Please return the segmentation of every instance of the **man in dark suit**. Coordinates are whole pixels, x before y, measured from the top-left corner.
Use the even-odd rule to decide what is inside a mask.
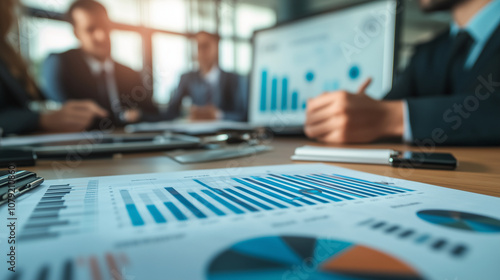
[[[447,10],[452,12],[454,21],[450,29],[430,42],[418,46],[409,66],[396,82],[384,101],[377,101],[366,96],[364,92],[370,81],[364,84],[358,94],[350,94],[344,91],[325,94],[308,102],[305,132],[310,138],[329,143],[362,143],[388,137],[402,137],[405,141],[422,146],[447,145],[498,145],[500,141],[500,131],[498,124],[500,117],[500,0],[420,0],[420,7],[427,12]]]
[[[143,82],[140,74],[125,66],[113,61],[111,57],[110,27],[111,23],[108,17],[107,12],[103,5],[93,0],[78,0],[72,4],[68,12],[68,17],[74,28],[74,32],[80,43],[81,47],[61,54],[52,54],[44,64],[44,76],[47,87],[47,98],[61,102],[72,100],[91,99],[107,110],[115,124],[123,124],[141,121],[152,121],[157,119],[158,111],[153,103],[151,90]]]
[[[23,59],[18,53],[10,44],[8,40],[8,35],[12,25],[16,21],[15,12],[17,1],[11,0],[2,0],[0,3],[0,34],[0,136],[12,134],[21,134],[39,132],[78,132],[89,128],[96,118],[100,118],[104,121],[107,116],[107,112],[91,101],[71,101],[66,103],[60,110],[43,112],[39,112],[31,110],[30,106],[33,101],[42,101],[41,95],[36,84],[29,73],[28,68]],[[99,127],[105,129],[109,129],[109,126],[104,123],[98,123]]]
[[[190,97],[192,101],[189,116],[190,120],[212,120],[221,119],[235,121],[244,121],[246,118],[246,97],[243,80],[238,75],[226,72],[221,70],[218,65],[219,41],[219,36],[203,32],[196,34],[196,38],[198,49],[198,56],[199,70],[185,74],[181,78],[177,91],[170,101],[167,113],[167,119],[173,119],[180,116],[182,104],[185,97]]]
[[[103,118],[107,117],[107,112],[96,104],[89,100],[69,101],[59,110],[40,113],[30,109],[30,103],[34,101],[41,101],[40,92],[30,77],[26,75],[24,78],[14,76],[12,72],[5,62],[0,57],[0,127],[2,131],[0,135],[21,134],[40,132],[50,133],[57,132],[80,132],[90,127],[96,118]],[[104,129],[110,126],[102,127]]]

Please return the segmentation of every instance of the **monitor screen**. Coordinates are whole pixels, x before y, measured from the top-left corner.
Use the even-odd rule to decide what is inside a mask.
[[[375,1],[322,14],[256,32],[254,36],[254,58],[250,91],[249,120],[251,124],[273,127],[296,127],[304,124],[307,100],[326,92],[332,92],[340,89],[355,93],[367,78],[372,77],[373,81],[366,94],[379,100],[391,89],[393,77],[396,30],[397,0]]]

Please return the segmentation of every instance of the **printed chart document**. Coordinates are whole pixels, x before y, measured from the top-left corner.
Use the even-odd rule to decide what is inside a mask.
[[[419,183],[369,174],[320,164],[277,166],[208,170],[48,181],[28,195],[19,198],[11,210],[8,205],[0,207],[0,219],[15,223],[15,229],[1,230],[0,253],[2,257],[0,279],[175,279],[418,279],[498,279],[500,272],[500,199]],[[6,244],[13,234],[16,244]]]

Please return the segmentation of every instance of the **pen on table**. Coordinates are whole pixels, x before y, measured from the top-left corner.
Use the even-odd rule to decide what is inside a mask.
[[[0,198],[0,205],[1,205],[5,203],[10,199],[16,198],[29,191],[39,186],[44,182],[44,178],[40,177],[39,177],[28,183],[14,189],[13,193],[8,191],[3,194]],[[8,197],[10,193],[12,193],[12,197]]]

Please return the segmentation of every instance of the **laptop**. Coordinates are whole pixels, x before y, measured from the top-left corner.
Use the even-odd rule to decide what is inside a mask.
[[[33,136],[27,136],[3,138],[0,142],[0,148],[5,149],[12,149],[24,151],[33,151],[39,159],[50,158],[48,159],[61,158],[65,158],[69,156],[75,156],[83,158],[88,158],[109,156],[119,153],[130,153],[164,151],[178,149],[196,148],[200,146],[200,138],[181,134],[161,133],[129,134],[109,134],[97,132],[70,133]]]
[[[279,25],[255,32],[253,38],[253,67],[251,73],[249,101],[249,123],[253,126],[262,126],[271,128],[274,132],[286,134],[302,132],[306,116],[307,100],[323,93],[344,89],[351,92],[356,92],[359,86],[369,77],[373,78],[373,82],[366,93],[376,99],[381,99],[392,88],[397,38],[397,22],[400,16],[399,1],[393,0],[373,1],[348,6]]]

